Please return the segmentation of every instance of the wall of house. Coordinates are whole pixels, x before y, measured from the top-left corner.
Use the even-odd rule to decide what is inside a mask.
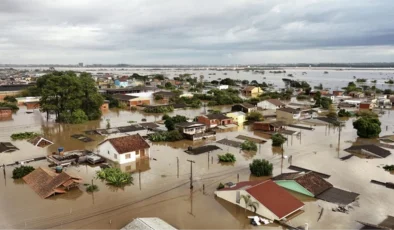
[[[150,148],[144,149],[144,153],[139,154],[138,152],[132,152],[120,154],[118,154],[114,147],[107,141],[99,146],[98,149],[98,155],[99,155],[111,161],[116,162],[120,164],[123,164],[132,162],[136,161],[136,159],[142,156],[149,157],[150,157]],[[128,153],[129,155],[130,153],[130,158],[126,158]]]
[[[239,125],[243,125],[243,124],[245,121],[245,116],[241,115],[238,115],[233,113],[229,113],[225,115],[233,119],[233,122]]]
[[[300,114],[294,115],[291,113],[285,112],[280,110],[276,110],[276,117],[278,121],[291,122],[292,122],[296,119],[299,119],[300,118]]]
[[[12,118],[12,111],[11,109],[9,110],[0,110],[0,118]]]
[[[269,109],[274,110],[278,108],[277,106],[267,101],[262,101],[258,103],[257,106],[264,109]]]
[[[250,195],[249,193],[243,190],[234,190],[232,191],[217,191],[216,194],[219,197],[227,201],[239,206],[243,208],[245,208],[245,201],[242,199],[239,200],[239,203],[237,203],[237,192],[239,192],[239,196],[242,197],[242,195]],[[253,200],[253,201],[257,201],[259,204],[257,208],[256,213],[257,214],[264,217],[269,219],[272,220],[278,219],[278,217],[269,210],[259,202],[251,196]],[[248,210],[252,211],[254,210],[249,208]]]
[[[25,104],[27,109],[36,109],[40,108],[40,103],[38,102],[28,102],[26,103]]]
[[[199,116],[198,118],[198,122],[204,124],[209,128],[217,126],[218,125],[214,123],[212,124],[210,119],[204,116]],[[212,125],[214,126],[211,126]]]
[[[205,132],[206,128],[206,126],[203,126],[199,127],[195,127],[187,128],[183,128],[179,129],[182,130],[180,131],[186,134],[193,135],[198,133],[202,133]]]
[[[129,105],[131,106],[146,105],[150,105],[150,99],[144,98],[135,98],[137,99],[133,99],[129,101]]]
[[[279,180],[274,182],[276,183],[276,184],[286,189],[297,192],[303,194],[307,196],[314,197],[314,195],[302,186],[295,181],[291,180]]]

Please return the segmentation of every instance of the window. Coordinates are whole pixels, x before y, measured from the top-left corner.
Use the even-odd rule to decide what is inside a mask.
[[[110,154],[109,150],[108,153],[109,154]]]
[[[131,158],[131,154],[126,154],[125,157],[126,159],[130,159]]]
[[[140,154],[140,150],[136,150],[136,156],[139,156]]]
[[[117,159],[117,154],[114,154],[114,158]]]
[[[237,191],[236,194],[236,203],[239,204],[240,204],[240,191]]]

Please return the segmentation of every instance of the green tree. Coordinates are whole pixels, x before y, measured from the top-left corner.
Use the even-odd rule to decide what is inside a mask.
[[[248,80],[244,80],[240,83],[243,85],[248,85],[249,83],[249,81]]]
[[[241,195],[241,200],[244,200],[245,206],[245,214],[247,209],[248,210],[249,208],[253,209],[254,214],[256,212],[259,205],[259,203],[255,201],[254,202],[252,198],[249,194],[247,195]]]
[[[30,173],[35,170],[34,167],[30,166],[26,166],[22,165],[22,166],[14,168],[13,173],[13,179],[18,179],[22,178]]]
[[[264,119],[263,115],[259,112],[257,111],[253,111],[247,114],[249,115],[246,116],[246,120],[254,122],[255,121],[263,121]]]
[[[234,155],[235,154],[227,153],[223,155],[218,154],[219,161],[222,162],[230,162],[232,163],[236,161],[236,159]]]
[[[359,137],[366,138],[373,138],[378,137],[381,131],[381,123],[378,118],[367,116],[363,116],[353,122],[353,127],[357,130],[357,134]]]
[[[338,113],[338,117],[351,117],[351,113],[347,111],[344,109],[340,109]]]
[[[8,96],[5,96],[3,100],[6,102],[12,103],[16,103],[17,101],[15,97],[7,95]]]
[[[286,138],[281,134],[279,133],[274,133],[276,134],[273,134],[271,138],[272,140],[272,146],[282,146],[282,144],[288,139]]]
[[[172,84],[170,82],[166,82],[165,84],[165,88],[169,89],[172,88]]]
[[[273,168],[273,164],[268,161],[264,159],[254,159],[252,163],[250,164],[249,165],[250,170],[253,175],[258,177],[263,176],[268,176],[272,175]]]
[[[257,146],[254,142],[246,140],[246,141],[243,142],[240,147],[241,147],[242,150],[251,151],[257,151]]]
[[[103,97],[100,95],[97,89],[94,81],[90,74],[86,73],[81,73],[79,77],[79,81],[81,85],[81,89],[82,93],[81,102],[82,106],[81,108],[88,118],[88,120],[96,120],[100,118],[102,114],[100,108],[104,101]]]

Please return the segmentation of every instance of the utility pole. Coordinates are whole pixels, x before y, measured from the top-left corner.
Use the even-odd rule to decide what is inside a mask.
[[[139,170],[139,187],[141,191],[141,170]]]
[[[192,191],[193,187],[193,167],[192,166],[194,162],[195,164],[195,161],[189,160],[186,161],[190,162],[190,174],[191,172],[190,179],[190,188]]]
[[[177,178],[179,178],[179,159],[177,156]]]

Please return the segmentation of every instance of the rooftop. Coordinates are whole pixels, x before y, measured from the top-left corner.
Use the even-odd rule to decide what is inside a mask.
[[[179,123],[174,126],[179,127],[185,128],[189,127],[199,127],[204,126],[206,125],[198,122],[181,122],[183,123]]]
[[[277,109],[277,111],[281,111],[294,114],[299,112],[299,110],[291,108],[279,108],[281,109]]]
[[[275,105],[276,106],[282,106],[286,105],[277,99],[267,99],[266,101],[270,102],[270,103]]]
[[[138,134],[134,134],[136,135],[132,135],[114,138],[108,139],[104,141],[99,144],[100,145],[108,141],[116,150],[119,154],[121,154],[131,152],[142,149],[150,148],[149,144]]]
[[[302,173],[283,173],[271,179],[276,180],[293,180],[295,181],[306,189],[314,195],[318,195],[330,188],[334,186],[333,185],[326,181],[315,173],[313,172],[309,172],[305,173],[301,172]]]
[[[175,228],[159,218],[137,218],[135,219],[127,225],[120,230],[176,230],[176,228]]]
[[[219,113],[217,114],[213,114],[203,115],[212,120],[213,119],[221,120],[226,119],[230,119],[230,118],[223,114]]]
[[[387,150],[382,148],[376,145],[371,144],[369,145],[362,145],[352,146],[344,150],[347,151],[363,151],[363,150],[371,153],[379,157],[384,158],[392,154],[391,153],[389,150]]]

